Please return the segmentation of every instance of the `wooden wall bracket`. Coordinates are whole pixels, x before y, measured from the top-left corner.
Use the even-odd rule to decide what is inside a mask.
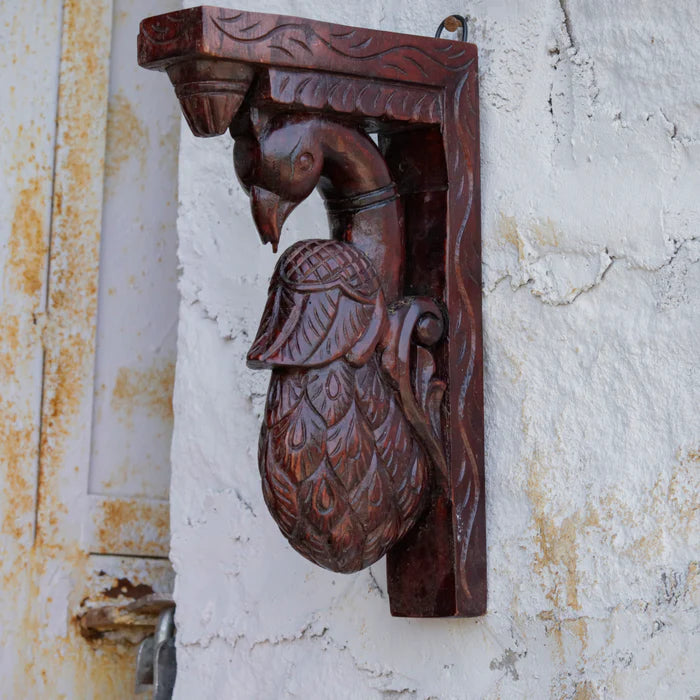
[[[341,572],[357,571],[387,554],[388,584],[392,615],[417,617],[476,616],[486,612],[486,563],[483,428],[480,199],[477,48],[469,43],[375,31],[296,18],[202,6],[144,19],[138,39],[139,65],[168,72],[191,130],[198,136],[233,135],[236,175],[250,198],[253,216],[261,238],[276,248],[284,220],[296,205],[318,187],[327,208],[331,239],[303,241],[284,251],[274,272],[260,330],[248,356],[248,366],[273,370],[258,453],[264,498],[277,524],[296,550],[319,565]]]

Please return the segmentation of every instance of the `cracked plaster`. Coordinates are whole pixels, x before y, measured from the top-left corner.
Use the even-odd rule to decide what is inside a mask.
[[[182,274],[171,502],[179,652],[176,697],[451,698],[683,698],[700,694],[697,542],[700,538],[697,503],[700,448],[700,86],[694,71],[700,60],[700,42],[691,28],[700,22],[696,2],[565,0],[496,2],[467,2],[471,39],[479,45],[482,135],[484,323],[489,613],[477,620],[404,620],[389,617],[383,562],[353,576],[339,576],[312,566],[290,550],[264,509],[256,466],[257,437],[268,377],[245,369],[244,356],[256,328],[275,257],[258,243],[246,199],[234,179],[229,139],[196,140],[184,128],[181,148],[179,237]],[[313,0],[236,1],[234,6],[427,35],[455,6],[443,0],[429,3],[389,1],[328,6]],[[324,216],[316,197],[299,208],[290,220],[281,243],[326,235]]]

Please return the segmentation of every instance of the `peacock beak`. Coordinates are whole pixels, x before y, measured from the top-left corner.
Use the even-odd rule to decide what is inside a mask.
[[[276,254],[282,226],[288,216],[298,203],[283,199],[274,193],[258,186],[253,186],[250,191],[251,204],[253,217],[261,239],[263,243],[271,243]]]

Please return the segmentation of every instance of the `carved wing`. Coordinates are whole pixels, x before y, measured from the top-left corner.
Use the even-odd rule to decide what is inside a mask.
[[[290,247],[280,259],[270,284],[268,300],[255,341],[248,354],[248,365],[255,368],[276,367],[321,367],[345,355],[367,332],[376,330],[380,324],[372,323],[378,314],[384,313],[384,301],[377,277],[369,261],[362,252],[350,243],[327,240],[308,240]]]

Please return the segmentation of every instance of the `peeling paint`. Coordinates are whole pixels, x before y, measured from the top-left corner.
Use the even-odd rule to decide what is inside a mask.
[[[519,680],[519,675],[516,666],[518,660],[527,654],[524,652],[516,652],[509,648],[502,653],[501,657],[492,660],[489,665],[490,670],[499,670],[509,674],[515,681]]]
[[[91,388],[104,138],[111,4],[103,1],[86,4],[68,0],[56,4],[30,1],[17,8],[6,8],[13,27],[0,27],[2,42],[23,82],[9,87],[14,107],[5,113],[8,124],[21,120],[15,135],[8,134],[0,150],[0,162],[5,166],[8,142],[14,150],[9,170],[3,170],[10,195],[0,195],[0,253],[3,264],[0,330],[0,377],[4,384],[0,404],[0,478],[5,486],[0,492],[0,532],[4,541],[0,572],[5,604],[0,606],[3,647],[0,662],[7,697],[88,697],[123,698],[131,696],[136,649],[132,644],[102,640],[86,643],[74,614],[87,593],[92,561],[80,542],[81,491],[85,492],[84,456],[85,392]],[[63,31],[59,84],[57,129],[55,133],[57,61]],[[45,371],[43,401],[40,407],[42,363]],[[56,157],[55,187],[51,204],[51,182]],[[49,226],[52,233],[48,286]],[[13,209],[4,211],[8,199]]]
[[[111,587],[103,589],[102,594],[109,598],[116,598],[123,596],[134,599],[137,599],[147,595],[153,594],[153,587],[149,584],[140,583],[136,584],[132,583],[128,578],[123,577],[115,580]]]

